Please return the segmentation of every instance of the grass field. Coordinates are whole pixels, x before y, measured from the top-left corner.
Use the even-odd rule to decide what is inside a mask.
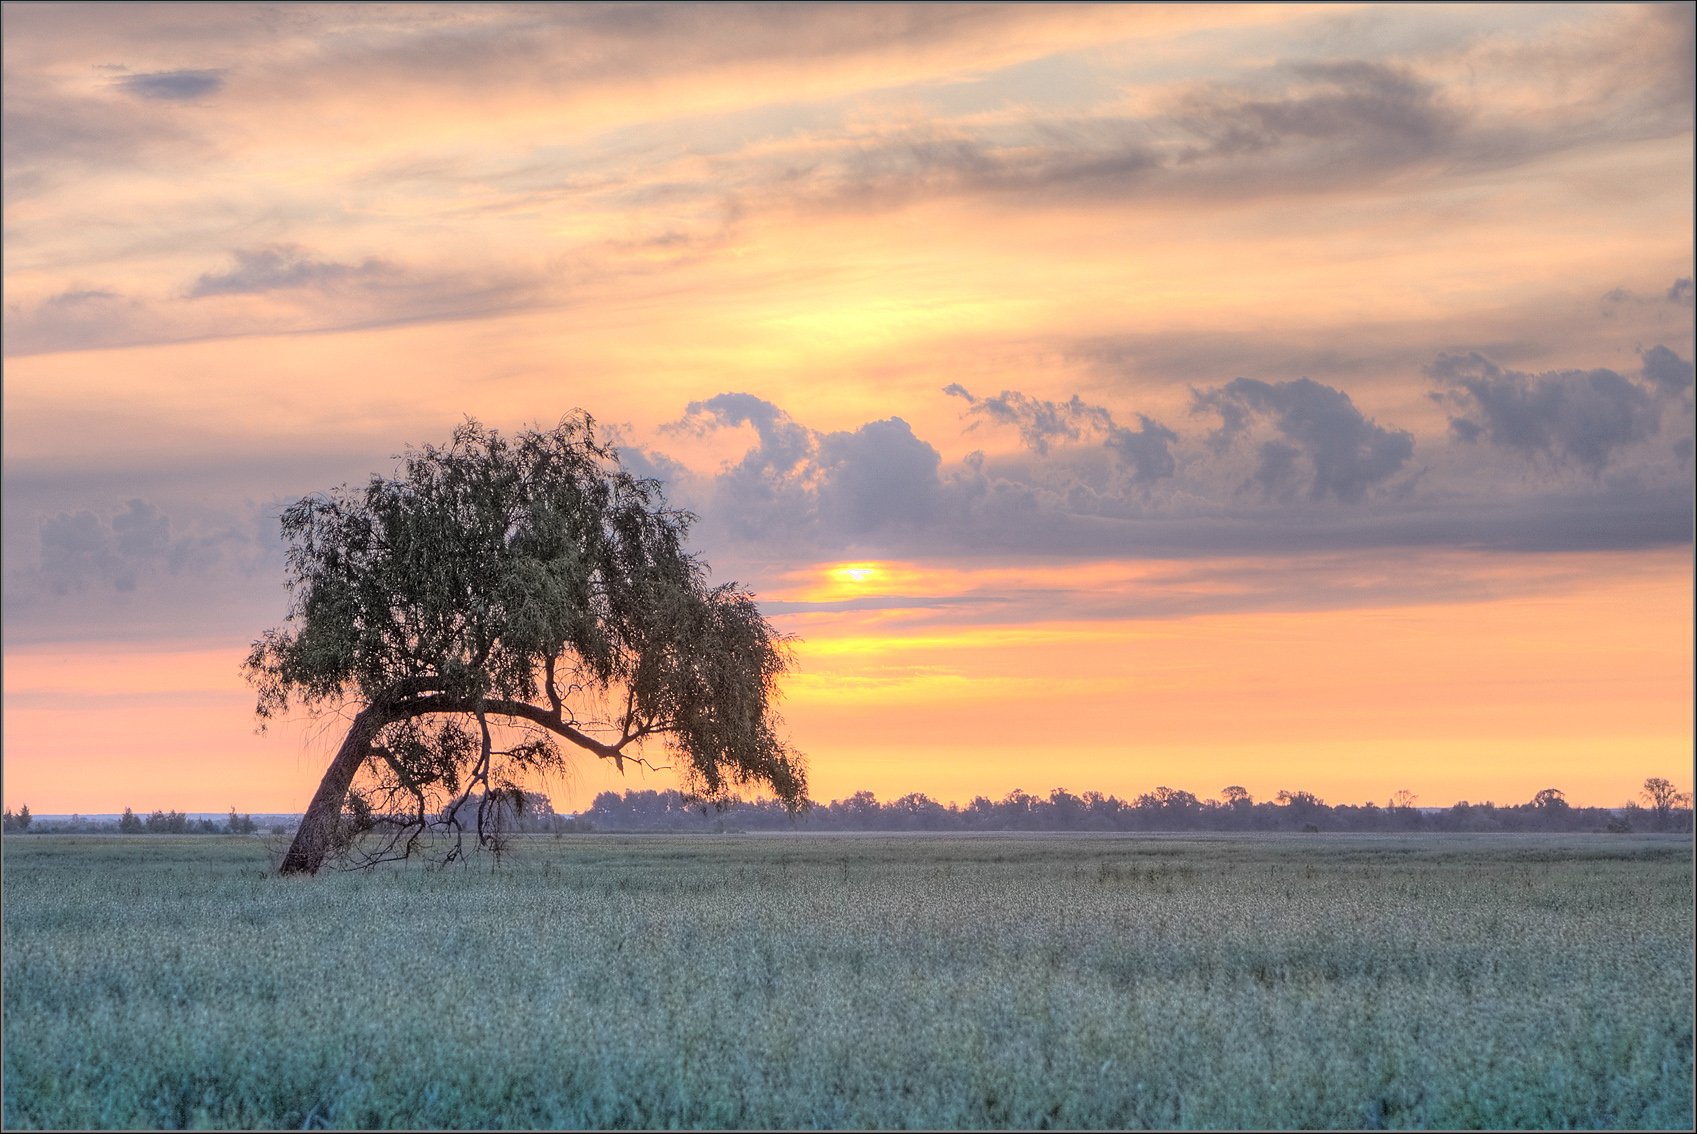
[[[1690,1127],[1693,1117],[1692,842],[1660,836],[909,837],[586,836],[528,841],[506,865],[276,879],[262,842],[216,837],[12,837],[4,846],[4,1123],[6,1127],[361,1126]]]

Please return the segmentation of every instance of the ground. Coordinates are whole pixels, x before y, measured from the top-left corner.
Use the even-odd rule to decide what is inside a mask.
[[[214,836],[23,836],[4,841],[4,1126],[23,1127],[1052,1126],[1056,1127],[1690,1127],[1693,1078],[1692,846],[1689,838],[1629,835],[1507,836],[561,836],[520,840],[504,863],[276,879],[265,840]]]

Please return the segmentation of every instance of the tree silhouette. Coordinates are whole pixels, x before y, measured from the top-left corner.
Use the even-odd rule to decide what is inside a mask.
[[[1672,782],[1662,777],[1651,777],[1646,779],[1640,795],[1648,803],[1655,814],[1657,827],[1665,827],[1668,823],[1672,810],[1677,806],[1689,805],[1692,799],[1689,795],[1678,792]]]
[[[547,432],[526,431],[511,440],[468,420],[447,445],[408,452],[401,475],[302,499],[282,513],[292,602],[288,623],[256,640],[244,668],[257,690],[260,725],[298,703],[314,713],[352,709],[353,718],[280,867],[282,873],[313,873],[362,832],[380,828],[390,835],[366,861],[410,855],[427,835],[447,833],[454,858],[474,817],[478,841],[494,846],[500,809],[523,805],[522,780],[566,765],[558,740],[623,767],[654,740],[680,760],[686,785],[706,796],[723,796],[733,784],[763,783],[793,809],[806,801],[803,760],[777,735],[771,704],[790,661],[789,642],[762,617],[751,595],[732,584],[708,587],[705,566],[683,549],[692,516],[666,507],[658,483],[624,472],[611,445],[597,440],[591,417],[578,412]]]

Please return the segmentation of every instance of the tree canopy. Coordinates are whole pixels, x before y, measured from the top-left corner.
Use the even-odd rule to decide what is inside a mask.
[[[447,832],[455,855],[468,824],[487,845],[502,807],[523,807],[523,781],[566,765],[561,741],[620,766],[658,744],[678,761],[686,786],[704,797],[723,797],[733,785],[763,784],[792,809],[806,801],[804,760],[778,735],[772,704],[791,659],[788,639],[763,618],[751,594],[732,583],[709,586],[706,566],[684,548],[693,516],[666,506],[659,482],[631,476],[581,411],[547,431],[526,431],[509,439],[468,419],[445,446],[408,451],[398,476],[302,499],[282,513],[292,603],[287,623],[256,640],[245,664],[262,723],[298,705],[313,713],[352,708],[356,714],[282,865],[283,872],[314,872],[357,833],[380,826],[390,833],[376,857],[410,854],[424,836]]]

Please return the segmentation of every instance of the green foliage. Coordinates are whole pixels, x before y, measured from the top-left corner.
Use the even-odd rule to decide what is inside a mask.
[[[708,586],[705,566],[683,549],[692,517],[665,505],[658,482],[631,477],[582,413],[545,432],[526,431],[510,439],[468,420],[448,445],[409,452],[400,476],[302,499],[282,514],[293,601],[288,624],[255,641],[246,665],[262,722],[298,703],[315,712],[353,701],[373,712],[373,741],[356,807],[399,821],[416,834],[445,813],[456,824],[468,791],[485,801],[517,797],[523,783],[563,766],[559,738],[623,765],[652,740],[680,761],[688,785],[706,797],[723,797],[733,785],[763,784],[793,807],[806,799],[803,762],[778,736],[771,706],[790,661],[788,642],[760,614],[752,596],[733,585]]]
[[[968,837],[538,837],[501,870],[396,868],[329,876],[308,887],[266,877],[263,848],[241,840],[36,837],[8,847],[4,920],[4,1127],[738,1127],[1691,1128],[1693,971],[1690,841],[1662,836],[1556,836],[1116,838],[1025,836]]]

